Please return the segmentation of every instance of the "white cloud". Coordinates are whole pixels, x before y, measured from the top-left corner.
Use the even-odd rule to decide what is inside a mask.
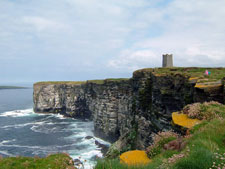
[[[50,77],[59,77],[54,80],[63,80],[65,76],[72,78],[76,76],[82,77],[82,79],[99,78],[114,76],[120,77],[121,73],[126,72],[122,75],[130,75],[131,71],[139,68],[148,67],[156,67],[161,66],[161,58],[163,53],[173,53],[175,66],[225,66],[225,24],[224,20],[225,16],[225,0],[213,0],[161,0],[67,0],[61,1],[51,0],[25,1],[15,1],[5,0],[0,2],[0,9],[1,13],[0,20],[0,49],[1,53],[0,60],[0,67],[4,67],[6,72],[12,71],[12,68],[7,65],[12,65],[19,70],[21,75],[29,73],[30,78],[43,75]],[[32,68],[27,72],[28,65],[32,65]],[[48,71],[50,66],[52,70]],[[42,68],[40,71],[40,64]]]
[[[146,21],[147,25],[144,26],[151,28],[157,25],[158,28],[161,29],[160,33],[155,37],[140,39],[133,43],[130,48],[124,49],[132,52],[126,54],[129,56],[123,55],[123,50],[120,55],[111,59],[108,65],[112,68],[117,68],[119,67],[129,71],[130,67],[153,67],[160,66],[162,53],[174,53],[174,61],[176,66],[225,66],[225,22],[223,22],[225,15],[224,7],[225,5],[225,1],[220,0],[216,1],[204,0],[200,0],[196,1],[192,0],[188,1],[175,0],[163,9],[157,11],[155,8],[144,11],[140,16],[143,23]],[[149,56],[155,56],[152,63],[149,63],[149,58],[143,57],[145,58],[138,57],[134,60],[132,56],[135,56],[137,53],[142,54],[143,49],[149,49]],[[152,11],[156,11],[151,15]]]
[[[153,63],[158,65],[160,61],[160,59],[155,53],[150,50],[144,49],[146,50],[139,50],[135,51],[129,50],[125,50],[121,52],[120,56],[117,57],[113,59],[108,62],[107,66],[112,68],[118,71],[132,71],[145,67],[149,67],[149,65],[153,66]]]

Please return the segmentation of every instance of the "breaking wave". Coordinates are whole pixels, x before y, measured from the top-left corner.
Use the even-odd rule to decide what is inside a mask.
[[[38,115],[34,113],[33,110],[34,109],[26,109],[24,110],[20,110],[8,111],[0,114],[1,117],[21,117],[33,115]]]

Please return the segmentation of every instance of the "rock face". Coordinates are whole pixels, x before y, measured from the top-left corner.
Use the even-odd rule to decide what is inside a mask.
[[[197,81],[190,79],[190,76],[181,73],[171,72],[166,74],[160,73],[154,69],[143,69],[143,70],[134,71],[132,79],[104,80],[100,82],[90,81],[78,84],[76,83],[53,83],[55,82],[38,83],[34,84],[34,93],[33,97],[34,103],[34,111],[44,113],[59,113],[76,118],[88,118],[94,121],[95,134],[109,141],[115,141],[121,136],[133,131],[138,140],[146,147],[151,141],[151,133],[170,129],[171,123],[171,116],[172,112],[179,111],[186,105],[197,101],[201,102],[215,100],[223,103],[225,98],[224,81],[212,87],[210,85],[203,88],[197,84]]]
[[[222,82],[223,88],[222,86],[223,90],[223,104],[225,104],[225,76],[222,80]]]
[[[34,111],[41,113],[59,113],[70,117],[87,119],[91,119],[94,121],[95,133],[98,136],[110,141],[115,141],[120,135],[120,128],[122,128],[122,119],[129,115],[129,108],[132,97],[132,90],[130,80],[122,80],[118,81],[106,80],[99,84],[92,82],[77,84],[69,83],[71,84],[55,83],[40,83],[34,84],[34,92],[33,96],[34,104]]]
[[[34,110],[35,112],[44,113],[60,113],[68,116],[75,117],[89,118],[91,116],[91,112],[87,109],[86,102],[84,96],[84,87],[82,84],[78,84],[72,85],[74,84],[67,85],[69,84],[34,84],[34,91],[33,96],[34,106]]]

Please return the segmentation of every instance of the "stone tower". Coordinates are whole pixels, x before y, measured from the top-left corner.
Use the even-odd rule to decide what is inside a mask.
[[[171,54],[163,54],[163,60],[162,67],[173,67],[173,55]]]

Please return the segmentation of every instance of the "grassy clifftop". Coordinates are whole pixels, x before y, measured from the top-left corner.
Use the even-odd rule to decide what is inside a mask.
[[[225,68],[216,68],[198,67],[174,67],[172,68],[147,68],[138,70],[133,73],[134,75],[139,73],[142,72],[152,72],[157,75],[161,75],[176,74],[181,74],[190,78],[195,78],[200,82],[212,82],[220,80],[225,77]],[[207,69],[210,73],[210,75],[205,75],[205,72]]]
[[[174,67],[172,68],[147,68],[134,71],[133,74],[134,76],[139,73],[151,72],[156,75],[163,76],[170,75],[181,74],[185,76],[191,80],[195,80],[200,83],[209,82],[217,82],[221,80],[221,79],[225,77],[225,68],[213,68],[193,67]],[[64,84],[69,85],[79,85],[89,83],[99,84],[103,84],[106,82],[117,82],[129,80],[129,78],[110,78],[106,79],[89,80],[85,81],[48,81],[38,82],[33,85],[47,85],[56,84],[60,85]],[[205,71],[208,70],[210,73],[210,75],[205,75]]]
[[[130,80],[127,78],[109,78],[107,79],[98,79],[94,80],[80,81],[48,81],[38,82],[33,85],[78,85],[90,83],[99,84],[104,84],[106,82],[117,82]]]
[[[34,83],[34,85],[64,85],[62,84],[71,85],[79,85],[84,84],[87,82],[85,81],[44,81],[40,82]]]

